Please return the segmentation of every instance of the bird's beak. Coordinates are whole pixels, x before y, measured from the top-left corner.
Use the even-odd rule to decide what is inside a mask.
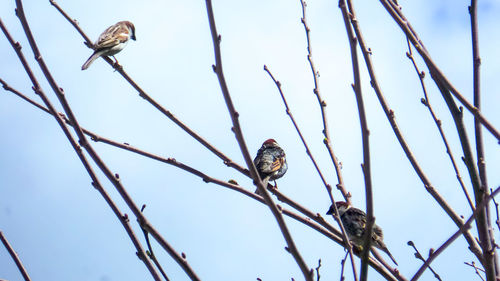
[[[335,212],[333,205],[329,208],[329,209],[326,214],[329,215],[333,215]]]
[[[131,39],[135,41],[136,39],[136,37],[134,33],[131,37]]]

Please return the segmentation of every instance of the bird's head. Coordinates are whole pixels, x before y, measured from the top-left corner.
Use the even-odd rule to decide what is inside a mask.
[[[131,36],[130,38],[135,41],[136,40],[135,31],[135,27],[132,22],[128,21],[126,21],[124,22],[127,27],[128,27],[131,32]]]
[[[342,201],[338,201],[335,203],[338,210],[339,214],[340,215],[344,214],[350,207],[351,206],[347,203]],[[335,214],[335,210],[333,205],[332,204],[326,214],[328,215],[332,215]]]
[[[262,145],[262,147],[279,147],[278,143],[273,139],[267,139]]]

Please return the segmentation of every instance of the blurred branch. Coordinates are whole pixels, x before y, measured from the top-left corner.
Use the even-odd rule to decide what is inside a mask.
[[[350,194],[346,191],[341,169],[341,165],[340,165],[331,145],[331,140],[328,125],[327,117],[325,109],[327,105],[325,100],[321,96],[319,88],[319,73],[316,69],[313,62],[312,48],[311,44],[310,33],[310,29],[307,23],[306,14],[306,8],[307,4],[302,0],[300,0],[302,8],[302,16],[301,21],[304,27],[306,35],[307,45],[307,49],[308,53],[307,57],[311,70],[313,76],[314,86],[313,92],[316,96],[321,110],[323,127],[323,133],[325,137],[323,141],[328,151],[335,168],[338,181],[337,188],[340,191],[347,202],[350,202]],[[327,188],[332,204],[335,202],[331,193],[331,187]]]
[[[401,6],[396,2],[392,0],[380,0],[381,3],[394,20],[400,27],[405,34],[410,40],[415,48],[422,57],[430,71],[432,77],[436,82],[441,81],[444,87],[450,91],[475,117],[481,122],[490,133],[496,137],[497,141],[500,141],[500,132],[481,114],[480,110],[467,101],[448,80],[434,62],[430,56],[418,35],[414,30],[411,25],[405,17],[401,10]]]
[[[239,114],[235,109],[224,77],[220,47],[221,36],[217,33],[214,15],[213,12],[211,0],[206,0],[207,11],[212,38],[214,49],[215,61],[217,62],[213,66],[214,71],[217,75],[219,82],[233,125],[232,129],[234,133],[248,168],[253,179],[268,206],[273,214],[288,245],[287,250],[291,253],[298,265],[306,281],[313,281],[314,271],[307,266],[300,253],[296,247],[292,237],[280,212],[277,208],[259,176],[248,150],[239,123]]]
[[[428,259],[424,263],[415,274],[410,281],[416,281],[430,265],[434,259],[438,256],[452,243],[463,233],[470,228],[471,223],[476,219],[477,215],[481,213],[490,200],[500,192],[500,186],[499,186],[489,195],[482,200],[481,203],[476,206],[476,209],[463,226],[460,227],[458,231],[457,231],[443,244],[435,251],[429,255]]]
[[[114,186],[136,217],[140,226],[148,231],[174,260],[178,263],[188,276],[193,280],[199,280],[196,274],[189,265],[186,260],[181,257],[156,230],[143,215],[123,186],[119,178],[119,174],[113,174],[96,152],[86,138],[67,101],[62,88],[58,86],[55,80],[52,76],[41,55],[24,14],[21,0],[16,0],[17,7],[16,11],[17,15],[20,20],[36,60],[48,82],[58,99],[73,126],[73,128],[78,137],[79,144],[85,149],[95,163]],[[159,280],[158,274],[154,269],[142,250],[139,257],[146,262],[151,272]],[[56,112],[52,112],[54,116]]]
[[[424,258],[416,247],[413,241],[408,241],[408,243],[407,244],[412,247],[415,251],[415,255],[414,253],[415,258],[416,258],[424,262],[425,264],[425,258]],[[436,273],[430,265],[429,264],[429,268],[434,275],[434,277],[440,281],[442,281],[442,280],[439,275],[439,274]],[[431,249],[430,252],[431,254],[431,251],[434,249]]]
[[[341,264],[340,281],[344,281],[345,280],[344,271],[345,263],[347,259],[348,253],[347,251],[346,254],[343,259],[342,259],[340,263],[341,263]]]
[[[399,142],[412,166],[423,183],[426,189],[458,227],[462,227],[463,223],[461,219],[451,207],[432,185],[430,181],[425,174],[411,151],[409,146],[406,142],[402,133],[395,119],[395,113],[388,105],[377,81],[371,59],[371,49],[367,48],[356,18],[351,0],[347,0],[349,11],[350,21],[353,27],[366,64],[371,81],[370,82],[384,111]],[[467,231],[463,233],[469,245],[472,252],[480,259],[482,259],[482,253],[471,233]]]
[[[474,210],[474,204],[466,188],[459,171],[452,152],[451,148],[448,143],[447,139],[444,132],[442,128],[442,123],[440,119],[438,119],[431,105],[427,92],[424,81],[425,75],[425,71],[420,71],[417,65],[413,55],[412,50],[409,39],[407,39],[408,47],[408,51],[406,54],[413,64],[414,68],[418,75],[419,79],[425,98],[421,99],[422,104],[427,107],[438,129],[445,146],[446,150],[451,162],[457,178],[467,200],[473,212]]]
[[[298,134],[306,149],[306,151],[314,165],[328,192],[332,205],[335,206],[335,201],[332,194],[332,190],[330,185],[326,181],[305,140],[297,124],[289,107],[283,92],[282,91],[280,82],[276,80],[272,74],[266,66],[264,66],[264,69],[269,75],[274,82],[277,87],[286,108],[286,112],[289,116]],[[351,264],[355,278],[357,281],[357,272],[355,262],[353,258],[352,247],[350,243],[344,227],[341,220],[340,221],[338,214],[334,217],[339,226],[341,230],[343,240],[347,250],[348,250],[350,256]],[[349,196],[345,197],[347,202],[350,202]],[[343,188],[342,184],[339,188]]]
[[[474,261],[470,262],[472,263],[465,262],[463,263],[474,268],[475,270],[475,272],[479,277],[482,281],[485,281],[483,277],[482,276],[479,271],[484,272],[482,273],[486,272],[482,269],[476,266]]]
[[[33,89],[36,94],[39,95],[47,107],[47,111],[54,117],[66,136],[92,180],[92,185],[98,190],[121,223],[135,247],[137,251],[138,256],[143,262],[155,280],[161,280],[154,268],[146,257],[143,249],[135,234],[129,224],[128,220],[124,220],[124,216],[104,189],[81,149],[65,125],[64,122],[44,93],[25,58],[21,50],[21,46],[19,42],[15,42],[3,23],[3,22],[0,18],[0,27],[11,45],[15,51],[18,57],[33,85]],[[22,10],[16,10],[17,13],[22,13]],[[4,88],[6,88],[4,83]]]
[[[9,253],[11,257],[14,261],[25,281],[31,281],[30,277],[22,263],[19,257],[10,244],[6,238],[1,230],[0,231],[0,239],[3,244]]]
[[[234,162],[228,157],[195,132],[181,121],[170,111],[166,109],[147,94],[124,70],[122,66],[117,64],[108,57],[102,57],[106,62],[122,75],[122,76],[139,94],[139,96],[143,98],[159,111],[167,117],[178,126],[196,140],[221,159],[222,159],[224,164],[237,170],[244,174],[249,174],[248,170]],[[70,18],[54,0],[50,0],[51,4],[69,21],[82,36],[86,40],[85,44],[90,48],[93,44],[88,37],[79,26],[76,20]]]
[[[320,275],[319,270],[321,267],[321,259],[319,259],[318,262],[318,266],[315,268],[316,272],[316,277],[317,275],[316,281],[320,281]]]

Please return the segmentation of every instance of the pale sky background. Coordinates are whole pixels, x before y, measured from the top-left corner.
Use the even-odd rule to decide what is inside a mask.
[[[18,253],[33,280],[151,280],[148,271],[135,255],[136,251],[121,225],[102,198],[90,184],[91,180],[53,118],[2,89],[0,97],[0,228]],[[222,37],[223,64],[228,85],[240,118],[247,144],[253,156],[266,138],[275,138],[286,151],[290,170],[279,182],[279,189],[314,212],[324,214],[329,206],[329,199],[285,111],[275,85],[263,70],[264,63],[281,82],[292,111],[330,184],[336,185],[336,177],[322,140],[320,114],[306,57],[306,44],[299,1],[239,1],[215,0],[213,4],[218,30]],[[203,280],[291,280],[303,280],[294,260],[284,249],[286,244],[272,215],[267,207],[236,192],[211,184],[174,167],[98,143],[92,143],[107,164],[120,178],[137,205],[147,204],[145,214],[177,251],[186,253],[189,263]],[[214,56],[204,1],[98,1],[62,1],[58,3],[73,17],[94,41],[105,28],[122,19],[135,23],[137,36],[117,58],[131,77],[154,98],[189,126],[238,163],[245,164],[231,130],[231,124],[213,68]],[[101,135],[167,157],[172,157],[219,179],[234,179],[250,190],[254,190],[251,181],[230,168],[141,98],[125,80],[100,58],[84,73],[79,69],[91,53],[76,30],[46,1],[24,1],[26,14],[45,61],[64,92],[81,125]],[[457,228],[426,191],[405,156],[370,86],[363,62],[363,89],[370,131],[375,217],[385,231],[386,243],[400,265],[398,270],[410,278],[420,266],[407,242],[412,239],[425,256],[430,248],[438,248]],[[402,33],[378,1],[354,1],[360,25],[370,48],[380,85],[413,152],[433,184],[459,214],[468,217],[470,212],[431,117],[419,100],[423,95],[411,62],[406,58],[406,42]],[[309,0],[308,15],[315,64],[320,73],[320,90],[326,101],[333,147],[343,167],[344,180],[356,206],[365,209],[364,180],[361,172],[362,152],[357,106],[350,85],[353,81],[347,37],[337,1]],[[472,101],[472,66],[468,1],[403,1],[403,11],[444,73],[468,100]],[[479,1],[479,16],[483,113],[499,129],[498,96],[500,4],[499,0]],[[307,227],[287,218],[288,226],[307,264],[314,268],[321,257],[321,280],[338,280],[343,248]],[[476,260],[460,237],[432,265],[444,280],[479,280],[472,269],[462,263]],[[31,90],[31,84],[3,33],[0,40],[0,79],[40,102]],[[0,16],[22,48],[46,93],[61,111],[56,98],[43,79],[14,12],[14,1],[1,1]],[[470,187],[455,128],[440,95],[428,76],[426,80],[432,104],[441,118],[465,182]],[[500,183],[500,152],[493,136],[484,131],[489,186],[495,189]],[[154,243],[157,255],[171,280],[189,280],[182,269]],[[22,278],[7,252],[0,245],[0,279],[15,281]],[[130,213],[110,183],[99,173],[100,178],[123,212]],[[473,143],[472,117],[467,113],[465,119]],[[375,271],[370,270],[370,280],[382,280]],[[420,280],[436,280],[429,271]],[[132,218],[133,228],[142,239],[142,233]],[[346,279],[352,280],[351,270],[346,268]],[[421,69],[427,71],[419,59]]]

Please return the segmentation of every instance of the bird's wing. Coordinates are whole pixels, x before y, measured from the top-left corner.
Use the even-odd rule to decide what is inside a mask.
[[[349,233],[354,236],[360,238],[364,235],[364,232],[366,224],[366,215],[362,210],[355,208],[349,208],[342,216],[342,221],[344,225],[344,226]]]
[[[271,165],[270,170],[272,172],[274,172],[280,169],[283,165],[285,160],[284,159],[284,158],[279,157],[281,158],[275,158]]]
[[[130,31],[127,27],[121,24],[117,24],[110,27],[103,32],[98,39],[95,45],[95,50],[102,49],[112,47],[125,42],[129,39],[129,35]]]

